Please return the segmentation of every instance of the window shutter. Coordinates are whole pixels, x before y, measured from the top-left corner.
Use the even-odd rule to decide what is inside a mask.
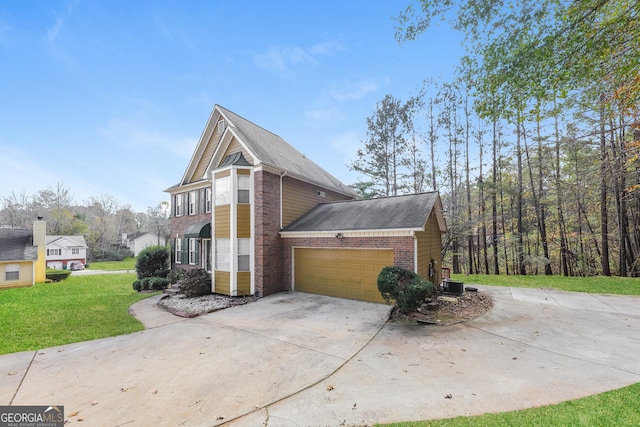
[[[175,239],[171,239],[170,244],[171,262],[170,260],[171,264],[171,268],[175,262]]]
[[[200,261],[200,257],[199,254],[200,250],[200,245],[201,239],[196,239],[195,252],[195,264],[198,265],[199,265]]]

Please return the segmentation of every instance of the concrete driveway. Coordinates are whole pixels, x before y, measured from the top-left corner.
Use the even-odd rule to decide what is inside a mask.
[[[132,426],[318,426],[367,425],[379,422],[429,419],[512,410],[560,402],[640,382],[640,298],[560,292],[536,289],[480,287],[480,291],[492,294],[495,308],[474,322],[445,327],[384,324],[390,310],[387,306],[300,293],[286,293],[269,296],[249,305],[236,307],[185,321],[155,308],[148,299],[131,308],[149,329],[135,334],[31,352],[0,356],[0,404],[64,405],[66,415],[77,411],[71,422],[83,421],[83,425]]]

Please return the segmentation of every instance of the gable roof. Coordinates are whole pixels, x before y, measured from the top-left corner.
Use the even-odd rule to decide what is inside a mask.
[[[74,247],[79,247],[88,248],[84,237],[80,235],[76,236],[54,236],[46,235],[46,245],[56,244],[56,245],[69,248]]]
[[[236,137],[239,143],[248,150],[255,167],[264,166],[279,171],[297,179],[315,184],[334,191],[351,196],[356,197],[355,191],[341,182],[308,158],[279,136],[265,129],[229,110],[216,104],[211,114],[192,157],[181,183],[168,189],[169,190],[190,183],[192,178],[199,181],[203,178],[189,175],[194,173],[201,156],[206,152],[205,148],[209,142],[219,119],[224,118],[226,125],[221,141],[230,140],[228,133]],[[212,161],[215,154],[212,153]]]
[[[38,259],[37,252],[37,246],[33,246],[33,235],[31,230],[23,229],[8,229],[0,228],[0,261],[35,261]]]
[[[322,204],[317,206],[282,230],[284,232],[314,232],[331,231],[335,232],[365,230],[422,230],[434,209],[441,233],[446,231],[446,224],[444,220],[440,198],[438,192],[429,192],[416,194],[371,199],[355,200]]]

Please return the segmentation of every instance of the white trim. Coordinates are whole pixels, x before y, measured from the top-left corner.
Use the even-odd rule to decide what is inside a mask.
[[[387,237],[414,237],[416,231],[423,231],[420,229],[401,229],[397,230],[368,230],[344,231],[340,230],[328,231],[308,231],[304,232],[288,231],[281,231],[280,234],[281,238],[335,238],[338,233],[342,234],[343,238]]]
[[[200,180],[168,189],[163,190],[171,195],[176,195],[180,193],[206,188],[210,183],[209,179]]]
[[[237,237],[237,169],[232,166],[230,175],[231,183],[230,212],[230,253],[231,257],[230,264],[230,273],[229,294],[232,296],[237,296],[237,291],[238,255],[237,246],[238,246]]]

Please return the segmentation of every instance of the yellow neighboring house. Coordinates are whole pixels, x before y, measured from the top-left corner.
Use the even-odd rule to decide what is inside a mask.
[[[46,278],[45,256],[46,222],[39,220],[34,222],[33,230],[8,228],[0,228],[0,289],[5,288],[31,286],[38,282],[45,282]]]

